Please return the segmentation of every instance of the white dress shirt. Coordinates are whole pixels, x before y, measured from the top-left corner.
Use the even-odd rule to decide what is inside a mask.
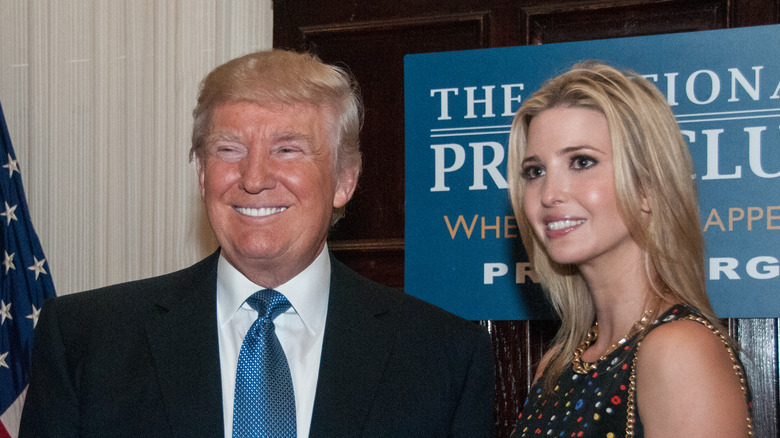
[[[286,297],[293,306],[274,320],[275,330],[289,363],[294,390],[296,410],[297,433],[300,438],[308,437],[313,409],[326,319],[330,280],[330,260],[326,246],[312,264],[291,280],[275,289]],[[225,259],[221,255],[218,262],[217,285],[217,314],[225,438],[232,438],[233,405],[238,358],[245,335],[259,315],[246,303],[246,299],[256,292],[265,288],[250,281]]]

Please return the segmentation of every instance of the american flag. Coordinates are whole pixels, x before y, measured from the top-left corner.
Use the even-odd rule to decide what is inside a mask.
[[[3,260],[0,273],[0,438],[17,437],[24,396],[29,382],[33,332],[41,308],[45,299],[55,295],[54,287],[40,243],[32,225],[24,193],[21,176],[2,109],[0,104],[0,203],[0,225],[2,232],[0,239],[0,256]]]

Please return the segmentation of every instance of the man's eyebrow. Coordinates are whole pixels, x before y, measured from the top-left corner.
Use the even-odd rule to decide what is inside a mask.
[[[302,141],[311,143],[313,140],[313,136],[293,131],[281,131],[273,135],[273,139],[276,141]]]
[[[239,136],[233,132],[227,131],[219,131],[221,132],[212,133],[206,137],[206,144],[211,144],[218,141],[239,141]]]
[[[315,141],[313,136],[294,131],[282,131],[273,134],[272,141],[274,142],[297,141],[311,144]],[[238,142],[242,142],[242,136],[238,133],[226,130],[224,131],[215,132],[207,136],[205,140],[205,144],[212,144],[219,141]]]

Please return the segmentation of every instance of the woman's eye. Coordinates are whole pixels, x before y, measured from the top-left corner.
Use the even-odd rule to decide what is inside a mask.
[[[572,159],[572,167],[575,169],[586,169],[592,167],[598,163],[594,158],[587,156],[577,156]]]
[[[544,171],[541,167],[537,166],[528,166],[522,170],[522,177],[527,180],[532,180],[544,175]]]

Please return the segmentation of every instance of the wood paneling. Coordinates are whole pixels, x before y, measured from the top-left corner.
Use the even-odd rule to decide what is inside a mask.
[[[330,235],[333,241],[366,239],[370,240],[400,238],[404,236],[404,143],[403,56],[410,53],[457,50],[486,47],[488,20],[482,13],[469,14],[449,15],[326,25],[304,26],[300,28],[300,41],[304,48],[317,54],[325,61],[342,62],[348,66],[360,84],[365,107],[365,120],[361,138],[361,145],[364,156],[364,169],[356,194],[347,206],[349,213]]]
[[[584,2],[575,4],[551,2],[523,8],[526,17],[526,39],[529,44],[537,44],[624,37],[657,34],[659,29],[663,29],[663,33],[684,32],[717,29],[727,27],[726,1],[675,1],[637,2],[626,2],[616,5],[612,2]]]
[[[293,39],[280,45],[311,51],[327,62],[342,63],[349,67],[360,85],[365,107],[365,118],[361,138],[361,148],[363,152],[363,173],[354,197],[347,206],[347,214],[330,233],[330,247],[338,257],[366,276],[394,287],[403,287],[404,185],[404,133],[403,58],[405,54],[484,48],[489,42],[489,16],[478,11],[458,14],[433,14],[417,17],[327,23],[296,26],[295,31],[288,34]]]
[[[778,421],[778,411],[780,407],[780,400],[778,394],[778,361],[780,357],[778,353],[778,342],[780,334],[778,327],[778,319],[766,318],[734,319],[730,320],[731,335],[739,342],[743,349],[742,355],[754,400],[754,423],[755,437],[780,437],[780,433]]]
[[[391,2],[376,0],[355,0],[348,2],[333,0],[277,0],[274,5],[274,47],[311,50],[327,62],[346,64],[358,78],[365,101],[366,117],[361,139],[364,156],[364,172],[354,199],[347,205],[347,216],[332,232],[328,243],[336,256],[366,276],[394,287],[403,288],[404,173],[403,56],[407,54],[620,37],[780,23],[780,0],[436,0],[398,0]],[[538,362],[557,327],[556,321],[482,321],[491,331],[497,366],[497,424],[500,437],[508,436],[527,393]],[[755,437],[778,437],[778,319],[744,319],[729,321],[732,334],[743,346],[755,400]]]

